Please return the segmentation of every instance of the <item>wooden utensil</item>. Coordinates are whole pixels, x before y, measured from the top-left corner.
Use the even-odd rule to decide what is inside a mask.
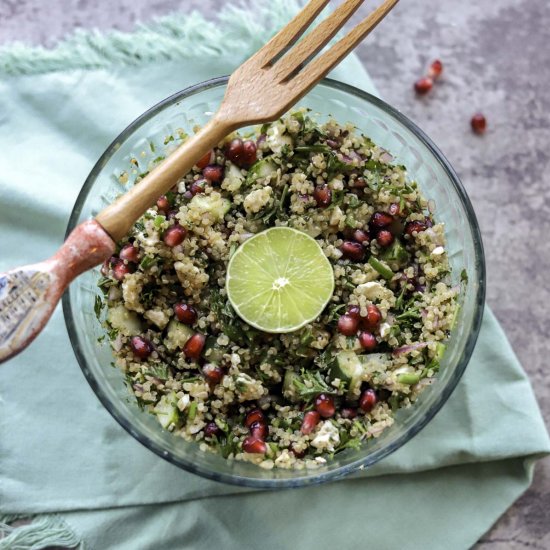
[[[393,8],[399,0],[386,0],[343,38],[320,56],[316,56],[360,6],[364,0],[346,0],[328,17],[298,43],[294,45],[330,0],[311,0],[294,19],[231,75],[221,106],[206,126],[185,142],[140,182],[97,215],[96,219],[84,222],[75,228],[58,252],[51,258],[43,262],[18,268],[0,275],[0,362],[5,361],[26,347],[44,327],[64,290],[75,277],[109,258],[115,252],[115,243],[125,235],[136,221],[160,196],[168,191],[208,151],[214,147],[227,135],[240,127],[276,120],[292,106],[361,42]]]

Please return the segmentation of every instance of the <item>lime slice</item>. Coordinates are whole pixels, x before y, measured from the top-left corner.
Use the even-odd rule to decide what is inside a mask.
[[[228,297],[238,315],[249,324],[258,329],[273,333],[284,333],[296,330],[318,317],[330,299],[334,289],[334,277],[332,267],[319,245],[313,238],[295,229],[284,227],[274,227],[257,234],[246,241],[236,250],[229,263],[226,284]]]

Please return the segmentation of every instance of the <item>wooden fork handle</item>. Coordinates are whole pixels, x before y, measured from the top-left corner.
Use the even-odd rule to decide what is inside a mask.
[[[228,134],[237,127],[218,112],[199,132],[189,138],[182,144],[159,165],[137,184],[98,214],[95,219],[107,232],[115,242],[120,240],[130,229],[137,219],[150,207],[154,204],[159,197],[169,191],[185,173],[189,171],[201,157],[214,147]]]

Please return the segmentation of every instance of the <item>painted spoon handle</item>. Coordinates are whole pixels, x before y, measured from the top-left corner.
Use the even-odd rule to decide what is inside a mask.
[[[6,273],[0,273],[0,363],[7,360],[30,344],[47,323],[65,289],[76,276],[100,263],[113,254],[115,250],[115,243],[96,221],[90,219],[76,227],[56,254],[46,261],[14,269]]]

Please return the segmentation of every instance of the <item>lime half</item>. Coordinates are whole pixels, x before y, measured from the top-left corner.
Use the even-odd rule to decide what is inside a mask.
[[[311,237],[295,229],[284,227],[274,227],[257,234],[246,241],[236,250],[228,265],[226,285],[229,300],[240,317],[255,328],[272,333],[284,333],[297,330],[320,315],[330,299],[334,289],[334,277],[332,267],[318,243]]]

